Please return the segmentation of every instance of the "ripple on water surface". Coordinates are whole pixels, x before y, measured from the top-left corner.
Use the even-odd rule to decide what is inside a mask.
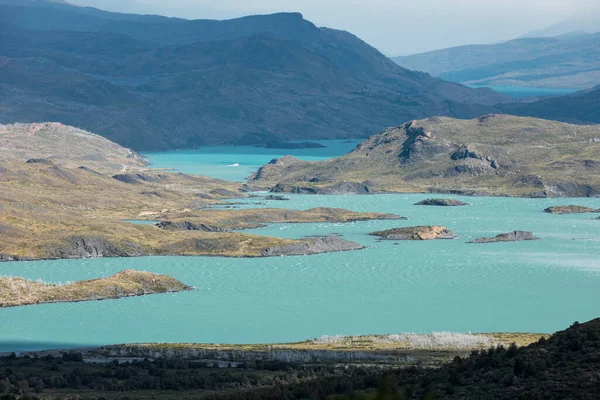
[[[460,198],[472,206],[455,208],[414,206],[425,195],[317,196],[290,195],[291,200],[267,206],[303,209],[320,206],[341,207],[356,211],[390,212],[408,217],[408,221],[371,221],[350,223],[276,224],[252,232],[288,238],[335,233],[368,246],[366,250],[310,256],[257,259],[231,259],[210,257],[157,257],[26,262],[0,264],[0,274],[57,282],[63,282],[107,276],[129,268],[170,275],[197,288],[189,292],[105,301],[31,306],[0,310],[0,350],[132,342],[199,342],[252,343],[302,340],[327,334],[354,334],[439,331],[519,331],[552,332],[574,321],[596,317],[600,293],[600,222],[589,215],[553,215],[541,212],[547,206],[572,203],[600,208],[600,199],[560,199]],[[366,234],[376,230],[423,224],[444,225],[460,236],[455,240],[411,242],[380,242]],[[471,239],[510,231],[516,229],[532,231],[543,240],[512,243],[468,244]]]

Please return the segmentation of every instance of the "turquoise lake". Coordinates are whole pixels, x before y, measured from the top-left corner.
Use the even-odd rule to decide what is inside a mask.
[[[266,204],[258,198],[247,199],[235,207],[277,207],[299,209],[325,206],[346,208],[351,210],[389,212],[408,217],[407,221],[373,221],[349,223],[276,224],[250,232],[288,238],[336,233],[367,246],[366,250],[310,256],[257,259],[232,259],[216,257],[157,257],[43,261],[0,264],[0,274],[54,282],[64,282],[108,276],[125,269],[137,269],[170,275],[196,288],[190,292],[94,302],[37,305],[0,310],[0,351],[54,348],[133,342],[182,342],[261,343],[305,340],[323,335],[446,331],[471,332],[521,331],[550,332],[564,328],[576,320],[583,321],[600,316],[600,222],[597,214],[551,215],[541,211],[550,205],[575,204],[600,208],[600,199],[523,199],[450,196],[472,204],[466,207],[426,207],[413,204],[432,195],[399,195],[332,196],[288,195],[291,201],[271,201]],[[172,164],[164,153],[155,155],[161,166],[234,179],[235,175],[215,173],[225,163],[262,164],[289,151],[253,153],[253,148],[224,148],[220,154],[213,149],[170,153]],[[460,237],[454,240],[411,242],[378,242],[367,233],[387,228],[437,223],[451,229]],[[540,237],[540,241],[484,244],[467,244],[471,239],[516,230],[528,230]],[[185,158],[177,163],[179,153]]]
[[[475,88],[488,87],[496,91],[510,96],[516,98],[520,98],[533,96],[537,97],[542,96],[564,96],[579,91],[580,89],[551,88],[535,87],[513,86],[475,85],[466,85]]]
[[[143,154],[152,162],[151,168],[168,169],[180,172],[210,176],[216,178],[233,181],[243,181],[260,167],[275,158],[285,155],[291,155],[307,161],[318,161],[342,155],[348,153],[363,140],[357,139],[346,139],[342,140],[313,140],[309,142],[321,144],[326,147],[309,149],[270,149],[246,146],[214,146],[197,149],[148,153]]]

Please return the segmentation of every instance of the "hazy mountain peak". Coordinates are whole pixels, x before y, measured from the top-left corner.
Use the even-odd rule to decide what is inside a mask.
[[[523,37],[551,37],[567,35],[568,36],[575,36],[579,34],[586,34],[600,32],[600,12],[593,12],[583,14],[579,14],[562,20],[542,29],[532,31],[522,36]]]

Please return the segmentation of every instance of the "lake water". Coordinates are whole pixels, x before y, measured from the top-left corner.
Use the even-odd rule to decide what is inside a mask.
[[[496,91],[510,96],[516,98],[520,98],[534,96],[534,97],[549,96],[562,96],[579,91],[580,89],[549,88],[537,87],[509,86],[479,85],[467,85],[474,88],[488,87]]]
[[[318,140],[310,142],[322,144],[324,148],[304,149],[270,149],[247,146],[217,146],[205,147],[198,149],[147,153],[143,154],[151,161],[153,168],[163,168],[191,174],[200,174],[231,181],[243,181],[260,167],[273,159],[286,155],[291,155],[307,161],[316,161],[338,156],[348,153],[362,141],[358,139],[346,140]]]
[[[600,221],[594,218],[598,215],[553,215],[541,212],[550,205],[577,204],[600,208],[600,199],[530,199],[453,197],[472,204],[467,207],[428,207],[412,205],[428,195],[398,195],[338,196],[288,195],[290,201],[270,201],[267,206],[300,209],[322,206],[339,207],[357,211],[391,212],[408,217],[408,221],[372,221],[343,224],[277,224],[250,232],[287,238],[336,233],[369,247],[365,250],[324,255],[259,259],[231,259],[215,257],[153,257],[0,263],[0,274],[58,282],[104,277],[129,268],[170,275],[197,288],[190,292],[94,302],[37,305],[0,310],[0,351],[51,348],[133,342],[198,342],[243,343],[285,342],[309,339],[323,335],[445,331],[474,332],[516,331],[549,332],[564,328],[575,320],[584,321],[598,316],[600,297]],[[199,152],[174,167],[199,173],[218,170],[221,162],[258,163],[283,154],[255,154],[251,148],[226,148],[224,152]],[[455,240],[412,242],[378,242],[367,233],[386,228],[437,223],[451,229],[460,237]],[[541,240],[531,242],[468,244],[474,238],[494,235],[516,229],[533,231]],[[242,207],[267,207],[255,204],[261,199],[247,199]],[[215,166],[204,158],[206,154],[220,162]],[[178,152],[168,156],[176,161]]]

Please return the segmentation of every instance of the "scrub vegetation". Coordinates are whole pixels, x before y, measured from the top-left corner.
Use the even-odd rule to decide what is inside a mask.
[[[79,352],[50,352],[17,356],[13,354],[0,358],[0,394],[5,393],[5,399],[25,398],[54,399],[208,399],[215,400],[238,399],[411,399],[434,398],[442,399],[521,398],[527,399],[558,398],[592,399],[595,395],[600,368],[600,319],[583,324],[575,323],[570,328],[552,335],[530,335],[521,346],[514,344],[499,344],[505,339],[516,338],[518,334],[475,335],[442,333],[422,336],[411,334],[354,338],[340,337],[320,339],[288,346],[318,346],[334,353],[344,353],[334,349],[336,345],[368,341],[378,346],[414,340],[421,350],[388,349],[370,353],[395,355],[394,361],[371,359],[328,360],[300,359],[285,361],[254,353],[251,346],[185,345],[142,345],[116,346]],[[438,350],[427,346],[432,343],[445,345],[466,344],[461,350]],[[278,345],[262,347],[275,354]],[[437,369],[426,360],[437,357]],[[193,353],[204,346],[206,353]],[[218,353],[223,359],[211,358]],[[141,350],[155,352],[145,354]]]

